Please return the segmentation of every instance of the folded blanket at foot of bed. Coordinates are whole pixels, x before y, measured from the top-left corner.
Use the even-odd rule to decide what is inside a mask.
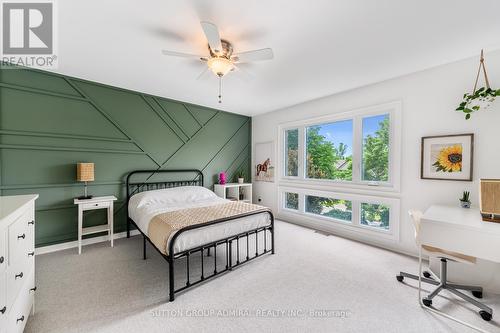
[[[148,232],[148,237],[161,252],[168,255],[168,244],[169,240],[174,233],[186,227],[206,223],[217,220],[236,216],[248,213],[261,211],[264,212],[268,210],[267,208],[259,205],[251,204],[239,201],[225,203],[206,207],[190,208],[166,212],[154,216],[149,225]]]

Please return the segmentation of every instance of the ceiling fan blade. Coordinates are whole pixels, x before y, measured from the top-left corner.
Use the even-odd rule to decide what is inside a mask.
[[[208,66],[206,66],[204,70],[200,73],[196,79],[196,80],[200,80],[201,78],[205,76],[206,72],[207,74],[209,69]]]
[[[255,79],[255,75],[254,74],[243,67],[241,66],[234,66],[234,67],[233,71],[236,72],[234,76],[243,81],[246,82],[253,81],[251,80]]]
[[[167,56],[171,56],[189,58],[196,58],[203,61],[207,61],[207,57],[191,54],[179,52],[166,50],[162,50],[162,54]]]
[[[219,31],[216,25],[212,23],[203,21],[202,20],[201,24],[209,45],[212,51],[217,54],[223,51]]]
[[[263,49],[249,51],[236,54],[231,57],[232,60],[237,63],[250,62],[268,60],[273,59],[274,56],[271,48],[265,48]]]

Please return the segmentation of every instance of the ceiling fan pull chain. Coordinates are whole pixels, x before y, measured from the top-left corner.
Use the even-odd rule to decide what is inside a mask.
[[[222,101],[222,76],[219,76],[219,93],[218,97],[219,99],[218,103],[221,103]]]

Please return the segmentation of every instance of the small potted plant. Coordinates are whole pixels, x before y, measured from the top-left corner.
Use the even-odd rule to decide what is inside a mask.
[[[244,182],[244,172],[241,170],[240,169],[237,173],[238,182],[239,184],[243,184]]]
[[[462,198],[459,199],[462,208],[469,208],[471,207],[470,196],[470,192],[468,191],[464,191],[463,194]]]

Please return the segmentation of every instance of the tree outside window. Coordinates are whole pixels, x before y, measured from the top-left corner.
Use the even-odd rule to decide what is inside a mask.
[[[306,160],[307,170],[307,177],[315,179],[328,179],[352,181],[352,132],[353,124],[352,120],[346,120],[333,123],[313,126],[307,128],[306,138],[307,162]]]
[[[363,118],[363,146],[362,169],[362,180],[367,181],[387,182],[389,179],[389,165],[390,119],[388,114]]]
[[[286,161],[286,176],[298,176],[298,146],[299,142],[298,137],[298,129],[293,129],[285,131]]]

